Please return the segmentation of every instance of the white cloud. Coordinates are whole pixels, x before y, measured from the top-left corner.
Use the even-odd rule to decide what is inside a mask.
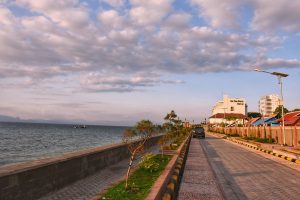
[[[154,25],[161,22],[162,18],[166,16],[172,9],[172,4],[173,0],[150,0],[152,1],[144,0],[131,0],[130,3],[131,1],[132,8],[129,13],[132,20],[136,24],[145,26],[148,25]]]
[[[124,19],[120,16],[116,10],[106,10],[108,11],[103,11],[99,12],[98,17],[98,18],[102,25],[114,28],[114,29],[118,28],[122,28],[123,27]]]
[[[10,11],[10,10],[5,7],[0,5],[0,24],[7,25],[11,25],[13,22],[14,24],[15,18],[11,12]]]
[[[283,63],[271,62],[266,55],[270,51],[280,47],[285,40],[275,35],[255,34],[247,32],[222,31],[211,26],[196,26],[191,24],[192,15],[183,11],[178,11],[173,8],[172,1],[144,1],[133,0],[129,2],[131,6],[123,11],[99,9],[95,20],[91,17],[88,6],[81,2],[68,0],[57,3],[42,0],[40,1],[18,0],[17,5],[35,13],[29,16],[18,16],[11,12],[9,7],[0,6],[0,16],[1,20],[0,41],[5,48],[0,49],[0,76],[7,79],[12,78],[29,78],[33,81],[61,76],[76,76],[71,81],[79,83],[78,76],[88,73],[97,73],[97,79],[102,80],[106,84],[81,84],[81,86],[88,86],[99,91],[133,91],[138,89],[150,87],[150,85],[140,86],[147,83],[153,85],[173,82],[164,78],[164,74],[200,73],[220,71],[227,71],[244,70],[256,62],[265,63],[267,67],[277,67]],[[133,84],[132,79],[137,74],[151,73],[155,72],[160,75],[157,80],[152,78],[148,83],[144,78],[140,84]],[[135,8],[144,10],[135,18],[131,14]],[[299,61],[296,59],[286,67],[297,67]],[[102,78],[112,76],[116,79],[110,83]],[[216,16],[221,18],[223,14]],[[129,77],[124,77],[125,73]],[[124,81],[122,85],[119,81]]]
[[[183,13],[177,12],[179,13],[174,13],[169,16],[168,17],[165,21],[164,24],[166,27],[171,28],[175,30],[180,30],[185,29],[189,27],[190,23],[189,23],[192,17],[190,14],[181,12]]]
[[[257,66],[256,68],[258,67],[266,69],[283,68],[299,68],[300,64],[300,60],[296,59],[291,59],[273,58],[268,58],[265,57],[258,59],[254,64],[253,66]]]
[[[86,91],[93,92],[124,92],[139,91],[146,87],[152,87],[161,84],[180,84],[184,83],[183,81],[179,80],[162,80],[159,76],[151,74],[146,76],[147,75],[133,75],[127,76],[129,75],[115,76],[103,76],[102,74],[96,73],[91,73],[89,74],[81,77],[80,82],[82,86]]]
[[[265,1],[257,0],[251,0],[254,7],[254,17],[252,22],[252,26],[255,30],[266,31],[273,31],[273,32],[278,30],[293,31],[300,32],[300,11],[299,13],[300,7],[300,0],[288,0],[290,1],[282,0],[275,0],[277,1],[269,0],[263,0]]]
[[[31,10],[42,14],[48,17],[54,22],[63,27],[67,28],[71,28],[75,29],[79,31],[80,29],[85,28],[89,25],[89,15],[88,11],[84,6],[83,4],[78,4],[80,3],[76,0],[64,0],[58,1],[38,0],[40,1],[32,0],[16,0],[16,3],[19,5],[28,7]]]
[[[238,19],[239,15],[239,11],[238,13],[239,8],[244,1],[245,0],[221,0],[223,1],[217,0],[190,0],[190,1],[192,5],[196,5],[199,9],[199,15],[203,17],[210,23],[212,27],[217,27],[215,28],[224,27],[235,28],[239,27]]]

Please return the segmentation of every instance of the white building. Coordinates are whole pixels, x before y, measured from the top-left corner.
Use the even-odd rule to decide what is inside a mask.
[[[272,94],[271,95],[267,95],[260,98],[259,104],[258,108],[260,113],[265,116],[271,115],[280,104],[280,100],[278,96],[279,95]]]
[[[226,95],[224,95],[223,100],[217,102],[213,109],[212,114],[214,115],[220,113],[231,113],[247,115],[247,106],[246,102],[244,98],[230,98]]]
[[[245,117],[247,114],[247,105],[245,99],[246,98],[230,98],[226,95],[224,95],[223,100],[217,102],[213,109],[212,113],[213,115],[209,118],[209,122],[213,124],[224,123],[233,124],[231,123],[243,124],[245,119]]]

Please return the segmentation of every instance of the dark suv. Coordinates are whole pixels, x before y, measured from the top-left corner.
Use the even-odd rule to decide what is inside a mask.
[[[205,132],[203,127],[196,127],[195,129],[194,127],[193,134],[193,138],[205,138]]]

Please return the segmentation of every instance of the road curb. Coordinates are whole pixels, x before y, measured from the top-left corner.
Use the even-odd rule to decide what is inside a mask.
[[[300,160],[297,160],[297,159],[282,155],[282,154],[275,153],[272,151],[263,149],[252,144],[250,144],[246,142],[240,141],[236,139],[234,139],[227,137],[226,139],[229,141],[245,146],[249,147],[250,148],[254,148],[252,149],[258,150],[265,153],[281,158],[297,164],[300,164]]]
[[[183,150],[181,151],[176,163],[176,165],[174,169],[171,177],[167,185],[166,191],[165,192],[162,197],[162,200],[173,200],[177,198],[177,195],[180,183],[184,169],[185,164],[189,147],[191,138],[189,138],[185,144]]]

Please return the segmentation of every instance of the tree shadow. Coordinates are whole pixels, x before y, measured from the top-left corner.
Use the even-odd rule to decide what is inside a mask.
[[[213,170],[215,176],[222,191],[222,192],[226,199],[231,200],[242,200],[240,199],[246,200],[248,199],[244,193],[236,182],[233,177],[234,175],[228,171],[225,166],[218,154],[213,147],[209,144],[207,140],[201,140],[199,141],[203,150],[204,151],[208,161]],[[219,139],[223,138],[209,137],[209,140]],[[240,176],[244,175],[242,174],[234,174]],[[247,174],[245,173],[244,173],[245,176]]]

